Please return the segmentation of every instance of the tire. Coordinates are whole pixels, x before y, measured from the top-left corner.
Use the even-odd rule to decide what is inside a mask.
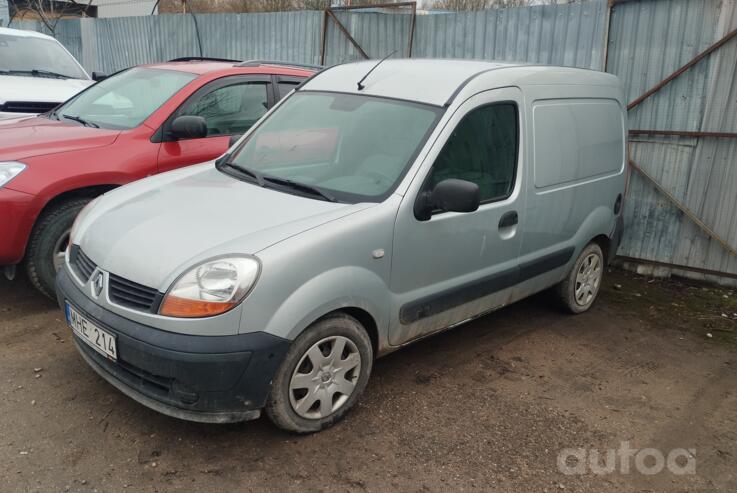
[[[556,292],[566,310],[574,314],[582,313],[590,309],[598,296],[601,286],[605,265],[603,253],[599,245],[595,243],[591,243],[583,249],[566,278],[556,286]]]
[[[51,299],[55,299],[55,281],[57,265],[53,258],[66,248],[65,236],[67,239],[75,218],[84,206],[89,202],[92,198],[81,198],[63,202],[44,212],[35,225],[31,234],[26,254],[26,265],[28,276],[35,287],[42,293]],[[61,257],[57,257],[58,262]]]
[[[326,317],[314,323],[294,341],[276,374],[265,410],[271,421],[280,428],[293,433],[304,434],[316,432],[334,425],[353,407],[365,388],[371,372],[373,360],[372,344],[364,327],[354,318],[346,314],[338,314]],[[343,347],[338,359],[331,358]],[[326,365],[321,368],[314,361]]]

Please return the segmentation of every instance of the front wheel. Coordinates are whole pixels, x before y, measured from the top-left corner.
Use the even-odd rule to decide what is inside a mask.
[[[54,299],[55,289],[54,285],[56,274],[63,264],[73,222],[80,211],[90,201],[89,197],[63,202],[44,212],[34,227],[30,237],[26,257],[26,265],[29,278],[37,289],[49,298]]]
[[[604,257],[600,246],[595,243],[591,243],[584,248],[567,277],[556,288],[557,293],[565,308],[575,314],[585,312],[592,306],[598,295],[602,281],[604,269]]]
[[[282,429],[297,433],[312,433],[331,426],[340,420],[356,402],[366,386],[372,369],[373,357],[371,342],[363,326],[354,318],[346,314],[338,314],[326,317],[316,322],[295,340],[275,376],[271,393],[266,406],[266,412],[272,422]]]

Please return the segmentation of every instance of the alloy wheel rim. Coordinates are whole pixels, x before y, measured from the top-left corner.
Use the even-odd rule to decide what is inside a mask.
[[[588,254],[581,264],[577,273],[574,294],[576,303],[580,306],[586,306],[592,302],[599,290],[602,275],[603,274],[601,257],[595,253]]]
[[[332,414],[344,406],[354,391],[361,371],[361,356],[355,343],[345,336],[330,336],[319,341],[308,349],[297,364],[289,382],[289,395],[292,408],[300,417],[308,419],[322,419]]]
[[[71,230],[68,230],[63,233],[55,243],[52,255],[52,261],[55,272],[58,272],[64,263],[65,262],[66,250],[69,242]]]

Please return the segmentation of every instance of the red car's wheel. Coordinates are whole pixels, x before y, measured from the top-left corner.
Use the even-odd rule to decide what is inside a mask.
[[[65,252],[69,239],[69,234],[74,220],[83,207],[92,199],[88,198],[80,198],[63,202],[44,212],[34,227],[29,242],[26,258],[27,271],[30,279],[36,288],[50,298],[55,299],[55,289],[54,284],[57,270],[62,266]]]

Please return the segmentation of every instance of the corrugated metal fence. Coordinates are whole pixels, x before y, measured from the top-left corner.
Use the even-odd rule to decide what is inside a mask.
[[[8,4],[7,0],[0,0],[0,27],[3,27],[7,25],[9,21],[9,11]]]
[[[412,56],[512,60],[603,69],[621,76],[631,101],[685,63],[737,25],[737,0],[665,0],[615,1],[611,11],[606,0],[588,2],[448,14],[417,16]],[[109,19],[60,20],[55,36],[90,70],[111,72],[136,64],[200,55],[237,59],[270,59],[319,63],[323,12],[300,12],[253,14],[166,15]],[[631,156],[669,192],[733,247],[737,243],[737,139],[642,137],[631,138]],[[732,41],[653,95],[630,113],[630,128],[646,129],[737,132],[737,41]],[[620,253],[629,257],[737,275],[737,260],[689,220],[651,184],[633,172],[625,209],[628,228]],[[412,17],[406,13],[354,12],[336,11],[336,15],[369,56],[377,58],[396,50],[406,56]],[[360,58],[358,53],[332,21],[328,23],[325,50],[327,64]],[[17,27],[40,30],[38,25],[25,23]],[[734,279],[720,278],[720,282],[737,283]]]
[[[612,9],[607,70],[621,77],[631,101],[737,27],[737,7],[734,0],[646,0],[615,5]],[[737,139],[705,137],[635,136],[630,139],[631,158],[677,199],[734,248],[737,244]],[[629,112],[630,129],[737,132],[737,40],[732,40]],[[628,230],[619,253],[629,257],[727,273],[737,274],[737,259],[715,240],[710,238],[638,172],[632,172],[625,211]]]
[[[55,35],[80,61],[89,71],[113,72],[136,64],[162,61],[183,56],[205,56],[238,59],[272,59],[311,63],[319,63],[323,13],[315,11],[254,14],[198,14],[98,19],[73,19],[59,21]],[[607,5],[605,0],[596,0],[579,4],[542,6],[452,14],[421,15],[417,16],[413,57],[477,58],[526,61],[603,69]],[[395,50],[405,55],[412,19],[408,13],[336,12],[337,16],[371,57],[381,57]],[[331,21],[326,38],[326,63],[333,64],[359,58],[358,53]],[[37,22],[16,22],[13,27],[42,30]]]

